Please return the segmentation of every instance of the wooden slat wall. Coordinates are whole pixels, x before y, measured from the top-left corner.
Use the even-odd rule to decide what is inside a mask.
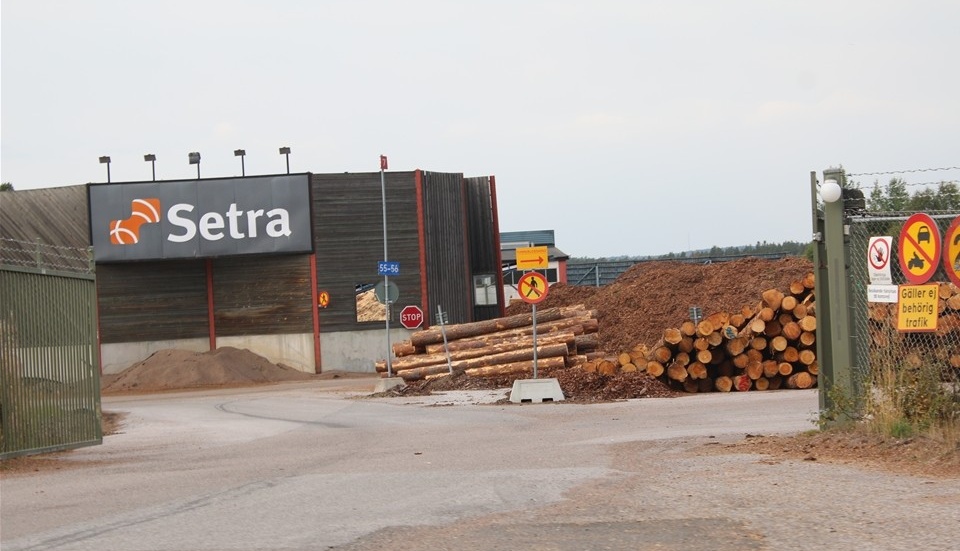
[[[473,275],[486,274],[497,275],[500,270],[499,263],[497,259],[497,248],[492,206],[490,184],[490,177],[473,177],[464,179],[467,192],[467,208],[470,263],[472,273],[471,280]],[[489,306],[473,305],[474,321],[492,319],[500,316],[500,306],[496,305]]]
[[[206,277],[205,262],[200,260],[114,264],[98,264],[97,269],[97,282],[99,302],[100,338],[103,343],[133,342],[203,337],[208,336]]]
[[[86,185],[31,190],[0,192],[0,237],[30,242],[40,239],[41,243],[66,247],[83,248],[90,246]]]
[[[312,333],[312,300],[309,255],[285,255],[281,256],[251,256],[213,259],[213,277],[215,328],[218,336],[268,335],[298,333]]]
[[[347,331],[382,327],[383,321],[358,323],[356,319],[356,284],[361,283],[376,283],[384,280],[377,273],[377,262],[383,259],[383,218],[380,173],[370,173],[314,174],[312,180],[314,220],[314,238],[317,267],[318,290],[327,290],[331,296],[330,306],[319,311],[321,332]],[[389,278],[400,288],[399,299],[393,309],[392,324],[399,325],[398,313],[405,305],[421,305],[421,281],[415,176],[413,172],[391,172],[386,174],[388,253],[391,261],[400,261],[401,276]]]
[[[469,271],[469,256],[467,250],[466,198],[462,174],[452,174],[424,172],[424,221],[426,228],[427,274],[431,324],[435,326],[438,304],[447,314],[448,322],[454,324],[472,321],[472,281]]]

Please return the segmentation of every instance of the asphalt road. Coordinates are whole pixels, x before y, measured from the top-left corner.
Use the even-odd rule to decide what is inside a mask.
[[[106,437],[104,445],[77,450],[66,456],[72,467],[11,476],[0,481],[0,546],[4,551],[29,550],[153,551],[447,549],[467,550],[804,549],[957,549],[960,545],[960,482],[883,474],[845,466],[797,461],[776,461],[750,454],[708,453],[714,443],[738,440],[746,434],[792,433],[812,429],[817,403],[815,390],[713,394],[588,405],[564,404],[482,405],[498,396],[462,392],[432,397],[352,399],[353,393],[372,390],[373,380],[337,380],[238,390],[106,398],[103,409],[128,413],[122,433]]]

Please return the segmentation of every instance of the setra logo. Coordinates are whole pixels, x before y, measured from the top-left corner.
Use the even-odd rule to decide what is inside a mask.
[[[160,222],[160,200],[156,198],[148,198],[146,199],[133,199],[131,206],[132,215],[124,220],[114,220],[110,222],[109,228],[110,242],[115,245],[135,244],[139,242],[140,228],[143,224]]]

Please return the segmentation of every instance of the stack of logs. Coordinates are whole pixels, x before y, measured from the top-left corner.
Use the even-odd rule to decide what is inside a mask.
[[[763,292],[761,301],[755,306],[745,306],[738,312],[714,313],[696,323],[688,319],[677,328],[667,328],[661,340],[651,347],[641,344],[613,359],[604,359],[585,363],[584,369],[610,374],[620,371],[643,371],[687,392],[770,390],[781,388],[810,388],[816,384],[818,372],[815,348],[816,328],[814,293],[814,274],[810,272],[790,285],[787,293],[774,288]]]
[[[410,339],[392,345],[395,358],[390,365],[395,374],[407,381],[444,376],[451,371],[477,377],[484,377],[532,373],[534,352],[533,335],[533,317],[530,313],[476,322],[434,327],[412,333]],[[598,324],[596,311],[587,310],[583,305],[545,309],[537,313],[537,370],[547,370],[577,366],[588,361],[598,347]],[[387,375],[386,360],[378,360],[374,366],[383,377]],[[444,343],[444,330],[447,338],[446,351]]]

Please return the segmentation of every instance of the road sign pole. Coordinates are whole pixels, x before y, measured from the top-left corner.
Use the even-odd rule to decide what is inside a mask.
[[[385,272],[384,277],[385,296],[386,300],[384,301],[385,309],[386,356],[387,374],[388,378],[392,378],[392,363],[391,358],[392,354],[390,338],[390,330],[391,302],[389,296],[389,277]],[[382,203],[383,243],[384,252],[383,257],[384,263],[389,261],[388,253],[387,226],[386,199],[385,177],[386,161],[386,156],[380,155],[380,171],[381,181]]]
[[[537,308],[536,304],[532,304],[532,325],[533,347],[533,379],[538,379],[538,364],[537,341],[537,331],[536,314]]]

